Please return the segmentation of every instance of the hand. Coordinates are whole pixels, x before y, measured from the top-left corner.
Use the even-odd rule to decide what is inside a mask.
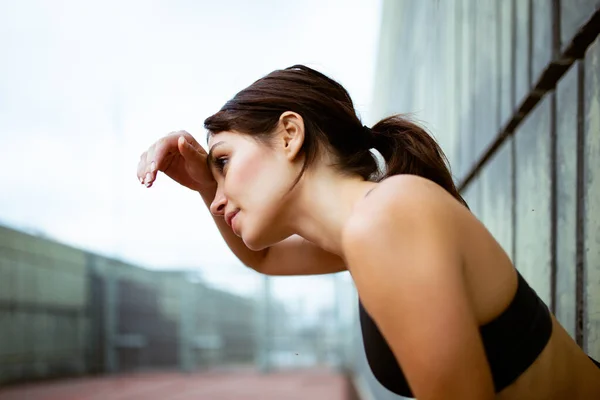
[[[161,171],[180,184],[196,191],[213,188],[216,183],[207,165],[207,153],[189,133],[184,131],[177,131],[170,134],[160,139],[141,155],[137,171],[137,175],[141,183],[150,188],[156,179],[158,171]]]

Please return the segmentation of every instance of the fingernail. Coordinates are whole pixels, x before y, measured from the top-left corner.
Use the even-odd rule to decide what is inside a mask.
[[[150,181],[151,183],[152,178],[152,174],[150,172],[148,174],[147,172],[145,179],[147,185]]]
[[[144,183],[144,179],[140,177],[138,177],[138,178],[141,184],[142,183],[143,184]]]
[[[150,166],[150,169],[153,173],[156,169],[156,164],[153,160]]]

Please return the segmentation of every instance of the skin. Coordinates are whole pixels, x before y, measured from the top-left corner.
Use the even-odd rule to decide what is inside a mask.
[[[295,275],[329,273],[350,270],[364,306],[377,324],[403,368],[414,393],[418,399],[581,399],[600,398],[600,372],[553,317],[553,333],[547,346],[529,369],[510,386],[496,395],[477,327],[495,319],[508,305],[516,292],[517,276],[509,258],[483,225],[460,203],[435,183],[415,176],[395,176],[377,184],[343,174],[331,167],[334,156],[324,151],[292,189],[292,184],[300,173],[303,160],[300,149],[304,140],[304,122],[298,114],[286,111],[281,117],[271,143],[265,144],[239,132],[221,132],[209,138],[210,157],[190,135],[184,132],[172,133],[151,146],[141,157],[137,172],[141,183],[151,188],[159,171],[201,194],[226,242],[242,262],[259,272],[272,275]],[[231,211],[239,211],[233,221],[233,230],[223,219]]]

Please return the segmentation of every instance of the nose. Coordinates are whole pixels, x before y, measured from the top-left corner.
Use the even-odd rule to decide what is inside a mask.
[[[210,206],[210,211],[213,215],[218,216],[224,216],[225,206],[226,208],[227,201],[226,197],[220,189],[217,189],[215,196]]]

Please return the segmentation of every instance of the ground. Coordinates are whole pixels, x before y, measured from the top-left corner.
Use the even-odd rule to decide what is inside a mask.
[[[183,374],[179,373],[142,373],[72,379],[49,382],[24,384],[0,389],[0,400],[81,400],[85,399],[120,400],[185,400],[189,399],[208,400],[269,400],[273,399],[290,400],[302,399],[319,400],[345,400],[349,398],[348,388],[344,377],[336,372],[317,370],[304,371],[280,372],[268,374],[261,374],[252,371],[228,372],[214,372]]]

